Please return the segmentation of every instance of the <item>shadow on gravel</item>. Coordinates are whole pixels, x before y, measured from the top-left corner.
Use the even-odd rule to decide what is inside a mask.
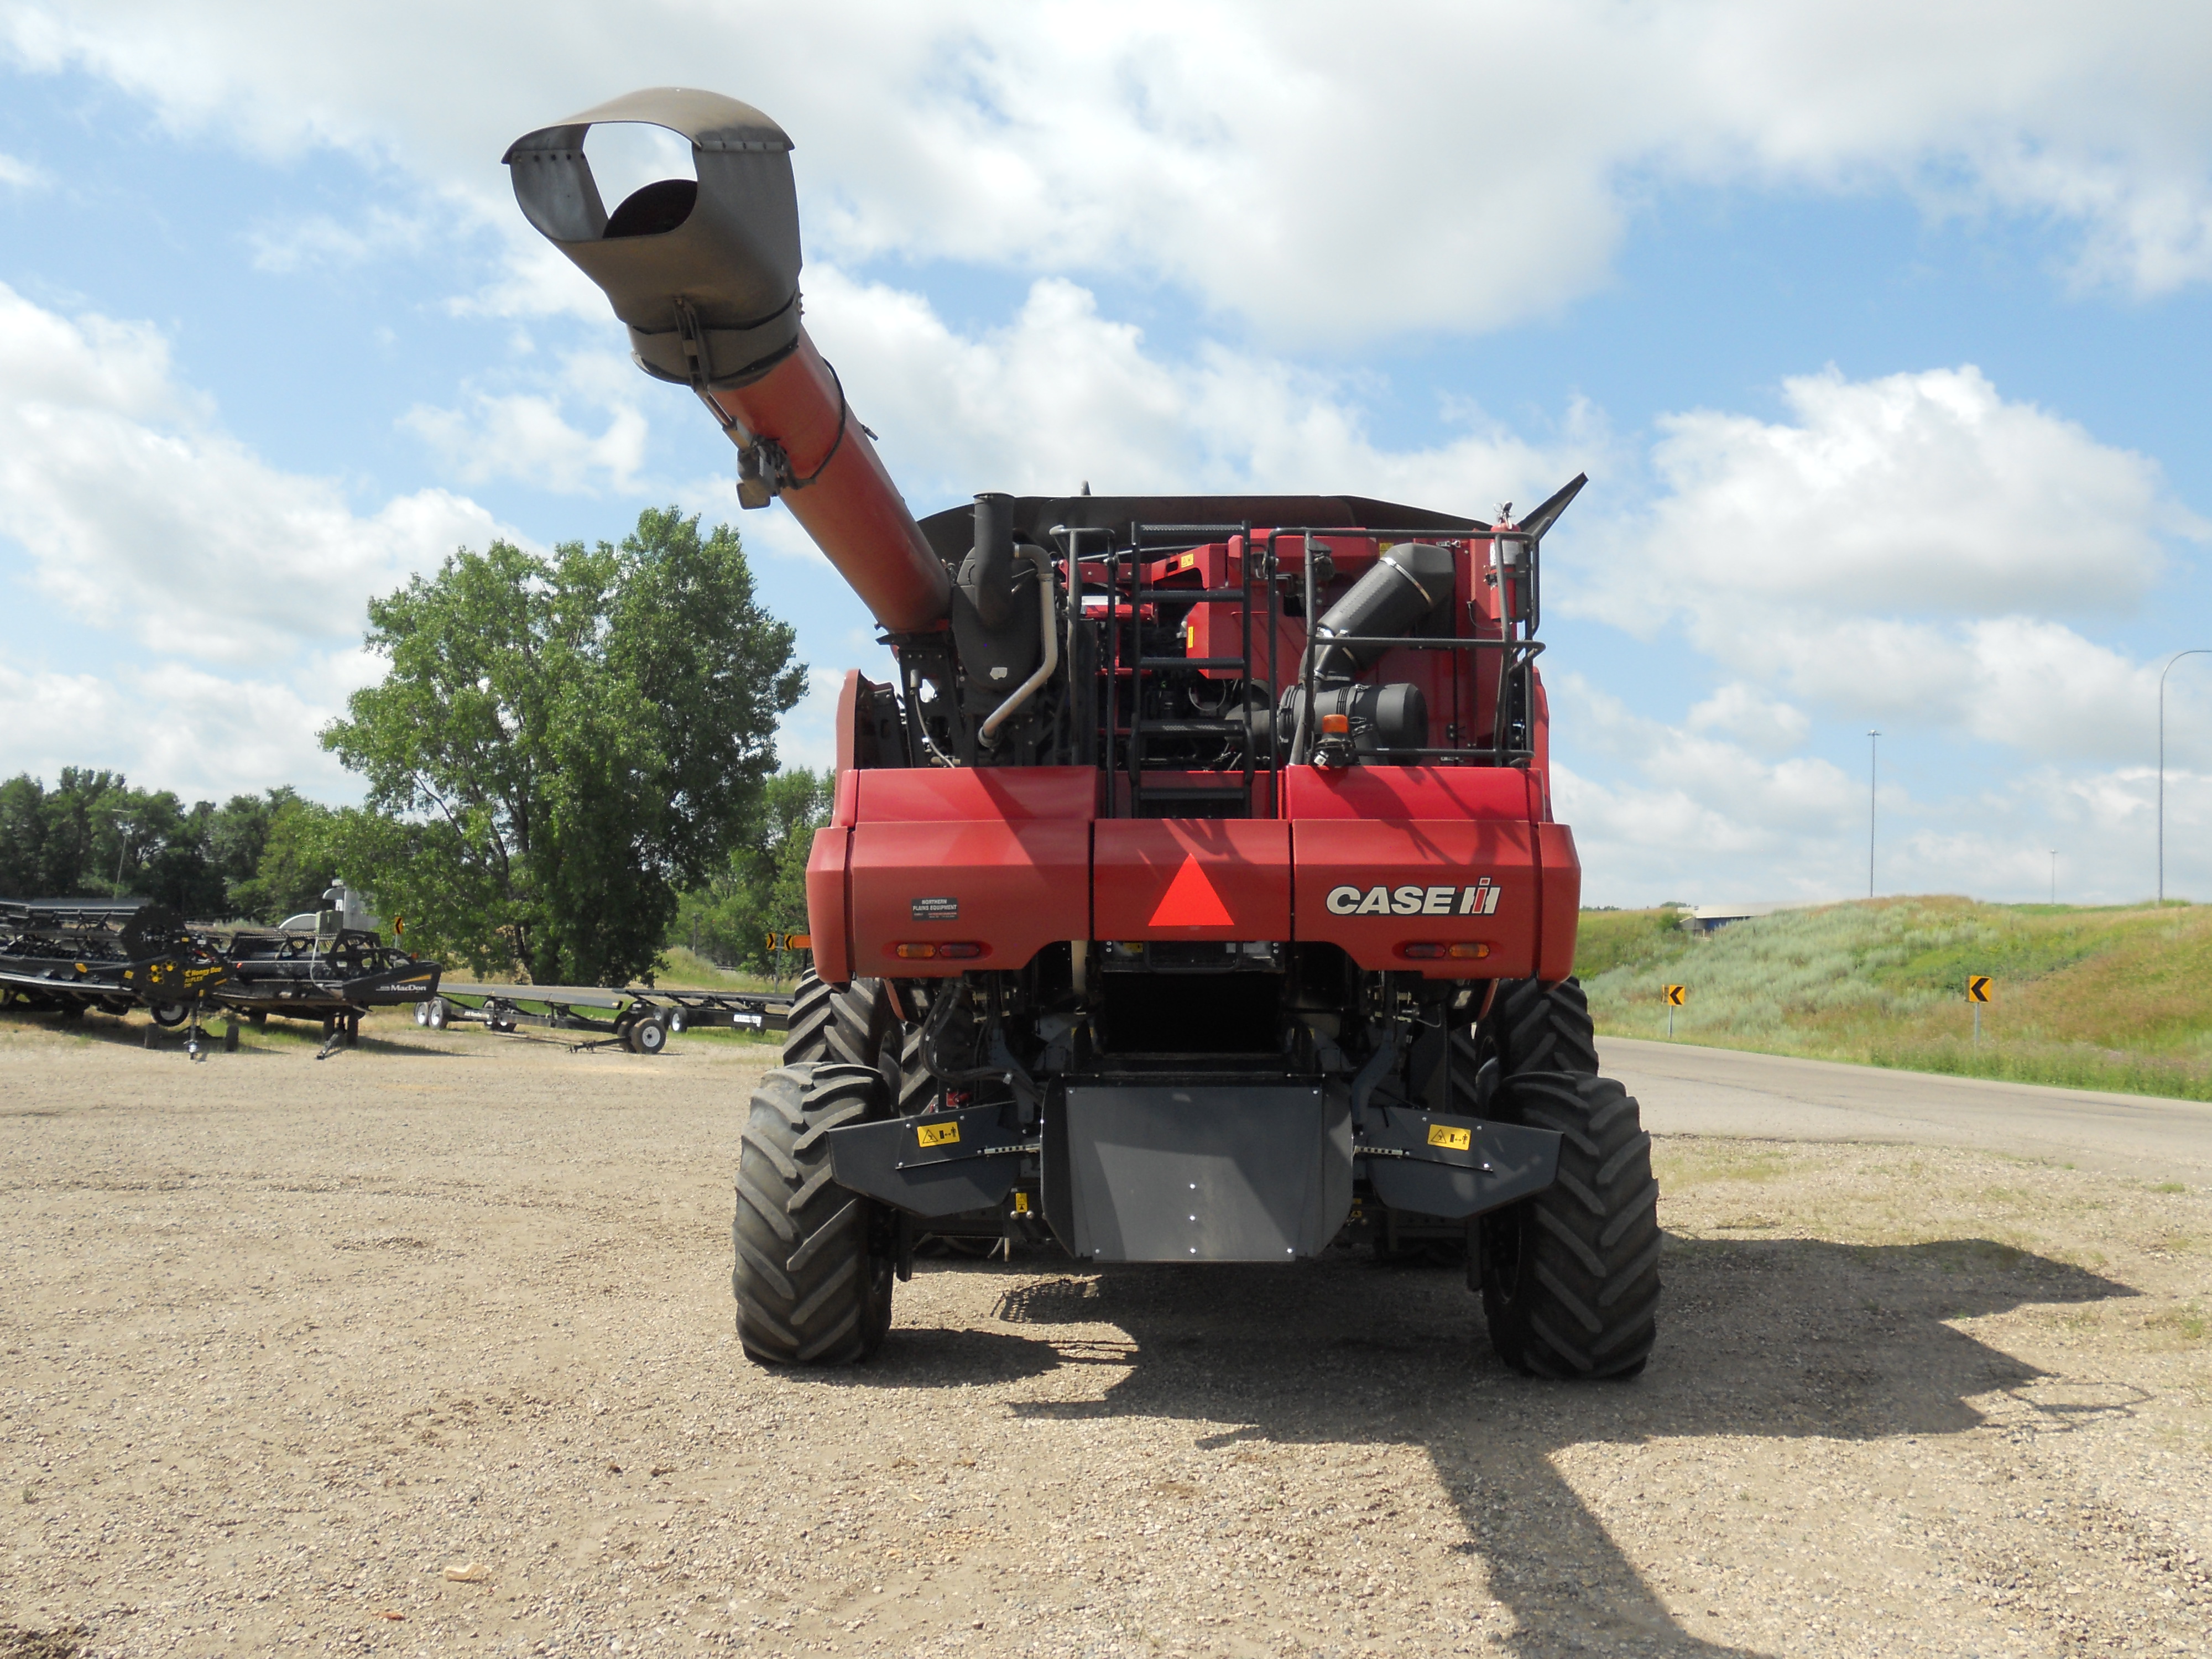
[[[1016,1408],[1034,1415],[1184,1418],[1246,1425],[1203,1441],[1419,1444],[1462,1511],[1469,1552],[1485,1559],[1493,1590],[1516,1614],[1519,1651],[1532,1656],[1635,1643],[1640,1650],[1707,1656],[1740,1653],[1686,1632],[1548,1460],[1575,1444],[1714,1436],[1873,1437],[1957,1434],[1983,1421],[1972,1397],[2016,1390],[2057,1431],[2080,1409],[2033,1402],[2039,1371],[1943,1322],[2036,1304],[2080,1304],[2136,1294],[2125,1285],[2055,1261],[1972,1239],[1906,1247],[1860,1247],[1816,1241],[1692,1240],[1669,1236],[1661,1341],[1644,1377],[1626,1384],[1561,1385],[1516,1377],[1494,1359],[1461,1271],[1381,1267],[1351,1256],[1310,1268],[1133,1268],[1037,1281],[1031,1265],[1000,1299],[996,1316],[1033,1338],[976,1331],[895,1332],[876,1365],[844,1375],[848,1384],[974,1379],[978,1364],[996,1380],[1089,1358],[1133,1367],[1099,1402]],[[1054,1341],[1054,1326],[1115,1326],[1128,1342]]]

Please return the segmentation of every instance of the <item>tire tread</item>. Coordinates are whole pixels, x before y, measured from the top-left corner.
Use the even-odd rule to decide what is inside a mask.
[[[1494,1348],[1510,1367],[1528,1374],[1551,1378],[1630,1377],[1642,1371],[1655,1341],[1662,1237],[1657,1219],[1658,1186],[1650,1171],[1650,1138],[1641,1129],[1637,1103],[1617,1081],[1581,1073],[1537,1072],[1508,1075],[1501,1085],[1502,1115],[1530,1127],[1556,1129],[1563,1134],[1556,1184],[1485,1222],[1491,1228],[1517,1228],[1518,1283],[1503,1286],[1486,1267],[1482,1290]]]
[[[873,1352],[889,1326],[890,1264],[872,1247],[872,1205],[833,1181],[828,1129],[878,1115],[885,1103],[883,1079],[874,1066],[829,1061],[787,1063],[765,1075],[752,1097],[740,1146],[734,1217],[732,1282],[738,1335],[746,1353],[757,1362],[777,1364],[826,1364],[863,1361]]]

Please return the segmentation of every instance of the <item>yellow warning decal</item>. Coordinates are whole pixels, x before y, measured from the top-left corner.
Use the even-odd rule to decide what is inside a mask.
[[[1468,1151],[1471,1146],[1471,1131],[1467,1128],[1436,1124],[1431,1126],[1428,1133],[1428,1142],[1431,1146],[1461,1151]]]
[[[959,1139],[959,1123],[956,1121],[935,1124],[921,1124],[917,1128],[918,1145],[922,1148],[957,1143]]]
[[[1027,1193],[1017,1191],[1013,1195],[1013,1212],[1018,1214],[1026,1214],[1030,1212],[1030,1197]]]

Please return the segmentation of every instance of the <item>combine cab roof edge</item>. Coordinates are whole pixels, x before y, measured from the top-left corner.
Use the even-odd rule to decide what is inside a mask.
[[[1357,496],[1256,495],[1209,495],[1017,497],[1013,507],[1014,532],[1018,539],[1042,543],[1054,526],[1125,530],[1133,522],[1156,524],[1249,523],[1261,527],[1355,526],[1379,529],[1449,527],[1479,533],[1490,526],[1474,519]],[[963,558],[973,543],[973,505],[969,502],[921,518],[919,525],[933,550],[950,563]]]

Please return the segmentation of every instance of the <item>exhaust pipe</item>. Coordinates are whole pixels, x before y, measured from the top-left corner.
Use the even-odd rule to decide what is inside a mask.
[[[522,137],[504,155],[519,204],[532,224],[601,288],[630,333],[634,359],[649,375],[691,386],[739,449],[739,503],[759,507],[778,495],[884,627],[897,634],[931,629],[949,613],[951,580],[890,480],[833,370],[814,348],[801,323],[798,279],[802,261],[788,135],[757,108],[708,92],[664,87],[627,94]],[[640,122],[671,130],[690,141],[697,178],[649,183],[608,213],[583,149],[589,128],[605,122]]]

